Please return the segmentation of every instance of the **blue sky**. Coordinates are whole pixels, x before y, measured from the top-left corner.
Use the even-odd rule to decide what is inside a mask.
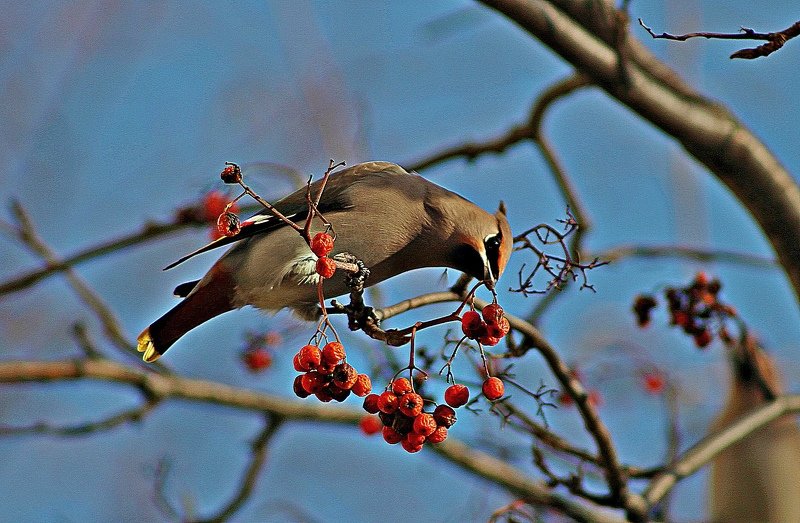
[[[43,238],[62,254],[135,229],[149,219],[167,219],[175,209],[214,187],[224,161],[273,162],[320,175],[330,157],[352,163],[377,159],[408,163],[451,144],[493,136],[524,119],[536,94],[571,71],[555,55],[499,16],[471,2],[301,2],[29,2],[5,6],[0,29],[0,201],[18,198],[29,210]],[[721,263],[702,266],[691,261],[623,261],[591,273],[598,293],[570,291],[542,321],[542,329],[567,359],[589,369],[606,399],[602,413],[616,438],[624,461],[653,465],[664,453],[663,408],[657,399],[637,393],[630,352],[659,367],[687,391],[680,399],[685,445],[697,440],[722,402],[727,378],[724,355],[718,345],[701,353],[665,326],[638,332],[627,309],[634,294],[663,284],[685,282],[700,268],[724,279],[726,295],[778,359],[790,389],[797,392],[800,315],[781,271]],[[159,516],[148,499],[154,463],[165,455],[173,465],[168,488],[176,503],[188,498],[205,515],[227,499],[245,461],[247,442],[258,430],[257,419],[242,413],[175,403],[160,409],[141,424],[82,439],[19,438],[2,440],[0,519],[26,520],[151,519]],[[729,193],[669,139],[599,91],[589,89],[555,105],[547,116],[546,127],[595,222],[587,247],[598,250],[624,244],[684,244],[771,256],[767,242]],[[294,503],[318,521],[337,521],[342,513],[401,520],[410,501],[429,520],[483,519],[508,497],[430,456],[408,456],[346,428],[294,426],[280,434],[254,499],[241,518],[279,520],[274,507]],[[739,43],[700,40],[683,43],[652,41],[637,26],[633,33],[707,95],[727,105],[774,151],[791,173],[800,172],[796,125],[800,118],[800,50],[794,41],[766,60],[728,61]],[[132,337],[173,303],[170,291],[177,283],[200,276],[214,258],[208,254],[165,274],[160,268],[206,241],[200,230],[82,265],[79,272],[107,299]],[[422,173],[491,210],[504,199],[514,231],[563,217],[564,204],[538,153],[526,144],[472,162],[454,161]],[[26,292],[0,298],[0,348],[4,359],[65,357],[76,354],[69,330],[75,320],[93,321],[60,279],[51,279]],[[271,319],[245,309],[190,333],[170,354],[170,364],[185,374],[290,395],[292,338],[267,377],[245,376],[236,358],[243,329],[288,324],[287,315]],[[754,10],[750,1],[636,2],[630,10],[658,31],[735,30],[742,24],[768,32],[794,23],[795,2],[768,2]],[[68,385],[3,388],[2,423],[76,422],[130,405],[138,398],[118,386]],[[387,303],[438,284],[437,270],[407,274],[382,288]],[[679,486],[675,514],[681,520],[701,518],[703,475]],[[0,238],[2,280],[39,263],[11,240]],[[485,416],[461,423],[456,436],[478,444],[498,434],[497,419]],[[534,354],[517,364],[519,375],[534,384],[549,377]],[[527,467],[527,441],[504,430],[503,443],[521,466]],[[254,173],[253,184],[273,198],[288,188],[287,182]],[[346,464],[358,464],[360,477],[337,481],[335,490],[313,478],[329,477]],[[524,315],[537,301],[506,293],[501,300],[506,307]],[[394,490],[413,484],[401,497],[378,500],[363,497],[364,488]],[[550,419],[566,435],[580,430],[574,415],[559,412]],[[505,281],[510,285],[524,259],[515,258]],[[147,437],[161,437],[164,447],[143,449]],[[375,348],[368,347],[356,360],[364,365]],[[313,459],[331,447],[337,450],[330,459]],[[425,343],[436,344],[442,332],[428,334]]]

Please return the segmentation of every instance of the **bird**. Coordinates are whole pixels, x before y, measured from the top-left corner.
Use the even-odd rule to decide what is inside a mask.
[[[370,272],[363,286],[368,287],[405,272],[426,267],[452,268],[484,282],[492,288],[505,269],[512,250],[513,238],[502,200],[495,214],[489,213],[463,197],[393,163],[373,160],[330,173],[317,209],[329,222],[335,235],[335,247],[331,255],[346,253],[359,259]],[[220,238],[166,266],[167,270],[197,255],[222,246],[233,244],[201,279],[178,285],[174,293],[183,300],[142,331],[137,340],[137,348],[146,362],[154,362],[186,333],[216,316],[249,305],[268,312],[289,308],[299,317],[308,320],[318,318],[320,313],[317,289],[316,256],[298,232],[266,209],[241,223],[238,234]],[[308,215],[307,187],[303,187],[275,203],[274,207],[291,221],[303,226]],[[336,297],[349,291],[344,271],[339,271],[323,284],[325,297]],[[318,194],[322,179],[310,184],[311,194]],[[325,229],[321,224],[312,228],[312,233]]]
[[[710,522],[741,523],[756,521],[776,523],[800,521],[800,430],[793,416],[784,416],[771,422],[722,451],[710,464],[708,509]],[[741,417],[768,403],[770,398],[782,394],[783,388],[775,361],[750,337],[736,347],[731,359],[733,374],[725,406],[711,426],[712,433],[723,429]]]

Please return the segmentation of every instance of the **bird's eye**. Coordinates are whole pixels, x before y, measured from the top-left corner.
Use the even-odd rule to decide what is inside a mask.
[[[484,242],[486,250],[494,249],[498,249],[501,244],[501,240],[499,235],[492,235],[494,236],[487,237]]]

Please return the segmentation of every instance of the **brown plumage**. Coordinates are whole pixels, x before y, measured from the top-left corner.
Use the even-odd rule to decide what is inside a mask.
[[[794,416],[786,416],[772,422],[723,451],[712,461],[709,482],[709,521],[721,523],[743,523],[748,522],[783,523],[800,521],[800,430]],[[775,363],[753,340],[748,340],[732,357],[733,375],[725,407],[711,427],[712,431],[720,430],[754,409],[766,403],[765,387],[773,394],[781,394],[783,390]]]
[[[333,253],[349,253],[363,261],[371,273],[365,285],[370,286],[407,271],[425,267],[449,267],[492,283],[501,275],[511,253],[512,237],[503,205],[493,216],[458,195],[388,162],[367,162],[331,174],[319,206],[320,210],[332,224],[337,236]],[[296,231],[265,212],[242,223],[241,232],[233,237],[220,239],[172,264],[168,269],[193,256],[214,248],[236,242],[200,281],[180,285],[175,291],[185,299],[141,333],[138,346],[146,361],[154,361],[186,332],[217,315],[247,305],[270,311],[291,308],[301,317],[309,319],[318,315],[315,266],[316,258]],[[302,188],[275,204],[279,212],[302,224],[307,216],[306,189]],[[348,292],[344,274],[338,273],[324,284],[325,296],[331,298]],[[311,191],[315,194],[320,182],[314,182]]]

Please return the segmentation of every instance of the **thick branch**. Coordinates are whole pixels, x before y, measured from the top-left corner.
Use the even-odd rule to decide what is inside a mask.
[[[726,184],[753,216],[770,241],[793,286],[796,298],[800,299],[800,189],[786,170],[765,146],[740,122],[723,107],[702,98],[679,80],[677,76],[630,38],[624,43],[631,48],[625,54],[632,57],[627,68],[627,82],[620,82],[618,54],[610,43],[616,28],[615,10],[611,1],[591,2],[528,0],[481,0],[487,5],[504,14],[547,45],[625,105],[679,141],[689,153],[706,166]]]

